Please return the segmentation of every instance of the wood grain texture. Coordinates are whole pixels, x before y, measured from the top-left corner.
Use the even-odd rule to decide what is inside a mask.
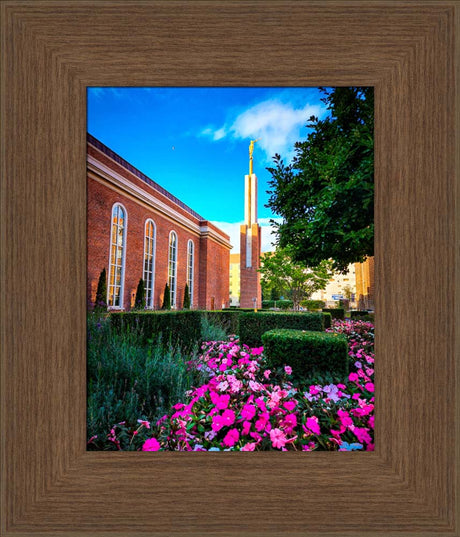
[[[183,1],[131,2],[2,2],[2,58],[2,187],[1,298],[2,332],[1,406],[2,536],[56,535],[249,536],[416,535],[459,536],[459,503],[459,386],[458,357],[460,207],[458,136],[459,125],[458,58],[459,3],[454,1],[423,2]],[[86,181],[85,176],[86,85],[217,86],[300,86],[375,85],[376,105],[375,161],[376,171],[376,449],[375,453],[147,453],[98,453],[85,451],[86,365]]]

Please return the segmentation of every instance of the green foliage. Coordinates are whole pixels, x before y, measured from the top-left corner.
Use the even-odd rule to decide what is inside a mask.
[[[321,300],[314,300],[308,299],[306,300],[302,300],[300,303],[301,306],[306,308],[311,311],[316,310],[320,310],[325,307],[325,302]]]
[[[361,317],[369,314],[367,310],[351,310],[349,313],[351,318]]]
[[[205,313],[207,312],[202,312],[201,321],[201,337],[202,341],[206,342],[211,341],[223,341],[227,339],[227,332],[221,323],[221,319],[213,315],[212,318]],[[219,313],[214,311],[211,313]]]
[[[293,375],[299,378],[325,373],[338,378],[344,380],[348,373],[348,346],[346,338],[343,334],[284,329],[276,329],[264,333],[262,337],[267,366],[274,369],[287,364],[293,368]]]
[[[99,278],[97,287],[96,294],[94,309],[95,312],[106,311],[107,307],[107,284],[106,269],[104,268],[101,272]]]
[[[138,427],[137,419],[144,419],[154,422],[169,411],[172,405],[183,400],[185,392],[193,386],[205,381],[200,372],[187,368],[187,362],[191,357],[185,357],[178,348],[148,341],[138,329],[132,330],[127,326],[123,331],[112,326],[112,319],[100,319],[95,315],[89,315],[88,320],[87,359],[87,392],[88,396],[87,427],[88,438],[98,434],[96,445],[100,449],[116,449],[105,437],[115,423],[126,421]]]
[[[168,283],[166,283],[164,292],[164,296],[163,301],[162,310],[170,310],[171,308],[171,304],[170,289]]]
[[[293,308],[293,301],[291,300],[268,300],[262,302],[262,306],[264,309],[277,308],[284,310],[291,309]]]
[[[183,309],[190,309],[191,304],[190,301],[190,295],[189,290],[188,283],[186,283],[184,293],[183,305]]]
[[[307,262],[312,266],[316,266],[323,260],[334,259],[334,270],[346,273],[349,263],[360,262],[374,254],[374,178],[373,161],[374,95],[372,87],[338,87],[331,89],[321,89],[325,95],[323,100],[329,111],[329,116],[321,120],[314,116],[310,117],[307,125],[311,130],[306,140],[295,144],[296,154],[291,164],[286,166],[279,155],[274,155],[275,168],[267,168],[271,175],[268,208],[283,218],[283,223],[278,225],[278,240],[281,247],[291,246],[295,260]]]
[[[331,327],[332,323],[332,317],[331,313],[327,312],[323,312],[324,324],[325,329],[327,329]]]
[[[302,262],[294,262],[289,249],[278,248],[273,252],[266,253],[261,259],[261,266],[259,270],[261,274],[261,281],[264,285],[281,290],[288,291],[293,303],[293,309],[298,310],[301,299],[307,298],[316,291],[325,288],[332,274],[330,261],[322,261],[314,270]]]
[[[268,312],[251,313],[242,313],[239,319],[239,330],[240,342],[251,347],[260,347],[262,344],[262,335],[267,331],[278,328],[285,328],[305,330],[324,331],[324,318],[322,313],[290,313]]]
[[[354,320],[360,320],[374,323],[375,318],[373,313],[370,313],[366,310],[354,310],[350,311],[350,318]]]
[[[144,281],[142,278],[139,281],[136,292],[134,308],[137,310],[144,310],[146,306],[145,288]]]
[[[333,319],[339,319],[343,320],[345,317],[345,310],[342,308],[323,308],[323,313],[330,313]]]
[[[145,341],[150,340],[157,341],[161,336],[163,343],[167,345],[178,346],[184,351],[190,351],[201,342],[201,313],[195,310],[183,311],[164,311],[124,312],[114,312],[110,314],[111,323],[115,331],[122,334],[126,331],[132,331],[139,335]]]
[[[271,301],[275,301],[280,300],[280,295],[279,291],[276,288],[272,288],[270,294],[270,299]]]

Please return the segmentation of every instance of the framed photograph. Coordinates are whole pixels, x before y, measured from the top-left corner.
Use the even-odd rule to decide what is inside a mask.
[[[459,285],[458,82],[459,3],[454,1],[425,2],[195,1],[5,2],[1,4],[2,128],[1,381],[1,534],[6,536],[57,535],[251,536],[388,535],[459,536],[458,416],[459,412]],[[87,133],[88,88],[313,87],[374,87],[375,109],[375,255],[376,391],[375,450],[352,452],[259,451],[250,453],[87,451],[87,295],[96,298],[99,265],[90,290],[87,281],[88,240]],[[117,262],[112,262],[111,306],[118,305]],[[193,283],[193,272],[184,272],[182,284]],[[123,231],[123,215],[117,205],[117,226]],[[102,150],[96,138],[89,139],[94,152]],[[173,299],[186,301],[185,289]]]

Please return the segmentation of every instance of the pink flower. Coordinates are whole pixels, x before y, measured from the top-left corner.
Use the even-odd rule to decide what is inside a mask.
[[[287,415],[286,415],[283,421],[284,425],[287,429],[292,430],[297,426],[297,416],[294,414],[289,414]]]
[[[254,451],[256,446],[256,443],[254,442],[250,443],[248,443],[244,445],[241,449],[241,451]]]
[[[149,421],[143,420],[137,420],[137,422],[144,426],[148,429],[150,429],[150,425]]]
[[[318,420],[319,419],[315,416],[307,418],[305,427],[304,425],[303,427],[304,429],[307,434],[315,434],[319,435],[320,433],[320,428]]]
[[[150,438],[145,441],[142,447],[142,451],[157,451],[161,449],[161,447],[158,441],[154,438]]]
[[[274,448],[282,448],[285,446],[286,442],[287,439],[285,434],[281,429],[277,428],[270,430],[270,439]]]
[[[297,405],[297,401],[293,400],[289,401],[284,402],[284,408],[290,412],[295,409],[296,405]]]
[[[247,435],[249,433],[251,426],[251,422],[249,421],[245,421],[243,422],[242,433],[243,435]]]
[[[271,375],[271,370],[267,369],[269,370],[265,370],[264,373],[264,375],[265,379],[269,379],[270,373]]]
[[[227,394],[220,395],[215,392],[211,391],[210,394],[211,400],[216,407],[217,409],[222,410],[226,409],[228,406],[230,400],[230,396]]]
[[[367,382],[365,385],[365,389],[370,392],[374,392],[374,383],[370,382]]]
[[[250,404],[246,404],[243,408],[241,412],[241,415],[244,420],[251,420],[254,416],[256,412],[256,408],[254,405]]]
[[[235,420],[235,414],[233,410],[227,409],[221,415],[217,414],[212,417],[212,422],[211,426],[212,430],[217,432],[225,426],[229,426],[233,424]]]
[[[349,380],[352,382],[357,381],[359,378],[358,374],[357,374],[353,372],[349,374]]]
[[[223,440],[223,444],[227,447],[231,447],[235,445],[238,441],[240,436],[238,430],[235,428],[231,429],[230,429],[226,435]]]
[[[348,427],[354,426],[353,425],[353,421],[348,412],[346,411],[338,410],[337,413],[339,420],[343,426]]]
[[[285,366],[284,369],[287,375],[291,375],[292,373],[292,368],[289,366]]]
[[[368,429],[366,428],[355,427],[353,431],[355,435],[358,440],[358,442],[369,444],[372,442],[372,439],[368,432]]]

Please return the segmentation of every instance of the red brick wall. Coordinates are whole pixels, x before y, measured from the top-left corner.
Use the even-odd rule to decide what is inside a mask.
[[[210,238],[201,238],[200,234],[186,229],[153,209],[148,207],[106,183],[101,183],[88,175],[87,254],[87,297],[89,305],[94,303],[98,279],[101,272],[105,267],[109,278],[109,254],[111,234],[111,218],[112,208],[115,203],[120,203],[125,207],[127,214],[126,224],[127,228],[125,248],[125,267],[123,309],[129,311],[134,301],[134,297],[139,280],[143,275],[145,222],[149,217],[154,221],[156,228],[154,296],[154,309],[160,309],[163,302],[164,287],[168,279],[169,234],[173,229],[177,234],[177,287],[176,304],[178,308],[182,308],[185,286],[187,279],[187,256],[189,239],[194,241],[194,286],[192,308],[211,308],[211,297],[214,297],[216,307],[220,308],[223,301],[228,306],[229,298],[229,249]],[[89,152],[103,160],[105,165],[110,167],[127,178],[122,167],[112,162],[89,145]],[[171,201],[163,196],[162,200],[172,206]],[[190,215],[190,221],[198,223],[198,219]],[[183,210],[180,214],[189,214]],[[143,182],[139,180],[139,187]],[[152,194],[152,189],[147,189]]]

